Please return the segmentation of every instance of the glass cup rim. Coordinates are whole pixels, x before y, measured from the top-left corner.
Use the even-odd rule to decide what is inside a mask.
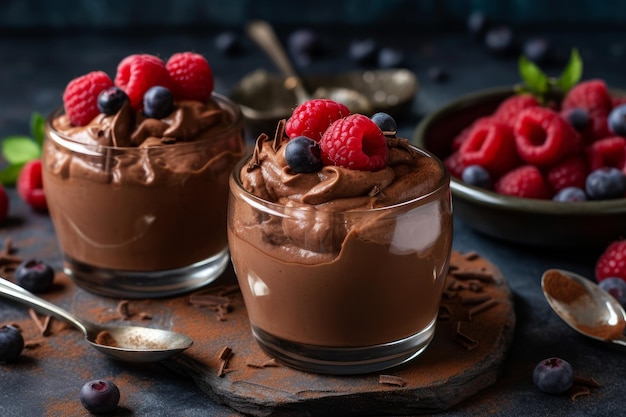
[[[436,186],[430,191],[415,198],[391,205],[373,208],[351,210],[343,212],[326,212],[329,214],[351,214],[358,215],[364,213],[374,213],[402,208],[402,207],[411,206],[419,203],[423,200],[431,200],[431,197],[447,189],[450,190],[450,175],[443,163],[436,155],[427,150],[409,143],[410,148],[418,152],[435,160],[440,168],[442,174]],[[232,187],[232,183],[236,186],[238,191],[246,198],[252,201],[256,205],[260,205],[265,207],[278,213],[282,212],[286,209],[293,210],[298,210],[298,206],[294,207],[288,207],[283,204],[274,202],[264,199],[249,192],[244,188],[239,174],[244,164],[248,162],[253,154],[248,154],[238,161],[231,173],[231,192],[233,192]]]
[[[134,146],[123,147],[95,144],[87,144],[76,140],[71,137],[56,130],[53,126],[53,120],[57,117],[64,113],[64,108],[61,106],[51,112],[45,120],[45,127],[47,132],[46,137],[67,148],[80,153],[91,153],[95,155],[116,151],[135,152],[139,151],[146,152],[153,149],[163,149],[164,145],[156,145],[140,147]],[[225,127],[224,130],[209,138],[198,140],[194,140],[182,143],[177,143],[176,148],[196,147],[203,144],[217,142],[220,140],[230,137],[235,133],[243,129],[244,121],[244,117],[240,106],[233,100],[219,93],[213,92],[210,97],[220,104],[220,107],[228,106],[234,116],[232,123]]]

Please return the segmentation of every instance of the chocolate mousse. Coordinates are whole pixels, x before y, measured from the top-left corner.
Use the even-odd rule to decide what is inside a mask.
[[[275,137],[259,136],[253,156],[236,169],[231,179],[231,201],[228,232],[231,255],[253,330],[263,348],[265,337],[288,343],[335,348],[366,347],[392,343],[424,333],[428,338],[418,349],[424,349],[432,336],[448,267],[452,240],[452,216],[448,175],[438,160],[427,153],[410,145],[407,140],[387,136],[388,158],[384,168],[374,171],[357,170],[326,164],[317,172],[296,174],[286,161],[285,150],[289,139],[280,125]]]

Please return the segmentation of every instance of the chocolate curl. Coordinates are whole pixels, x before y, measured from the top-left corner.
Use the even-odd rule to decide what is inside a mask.
[[[470,320],[471,320],[473,316],[494,306],[498,303],[495,299],[490,299],[488,300],[483,302],[469,309],[469,312],[468,310]]]
[[[227,346],[224,346],[220,352],[218,356],[218,360],[220,361],[220,367],[219,365],[217,376],[219,377],[223,377],[226,373],[226,369],[229,361],[233,354],[233,352],[231,348]]]
[[[379,384],[392,385],[396,386],[403,387],[407,385],[407,381],[403,378],[397,376],[381,374],[380,376],[379,374]]]
[[[493,281],[493,274],[483,269],[474,269],[469,268],[465,269],[459,269],[451,271],[451,275],[457,278],[462,279],[473,279],[478,280],[482,282],[489,282]]]
[[[248,163],[247,168],[248,172],[252,171],[260,165],[260,155],[262,150],[263,144],[267,139],[268,141],[268,137],[265,133],[261,133],[258,137],[255,143],[255,147],[254,148],[253,153]]]
[[[253,368],[260,369],[270,367],[277,367],[279,366],[275,359],[271,358],[265,362],[258,364],[252,362],[248,362],[247,361],[246,366]]]
[[[31,308],[29,308],[28,311],[31,318],[34,322],[43,337],[47,337],[50,333],[50,324],[51,316],[45,316],[43,322],[41,322],[35,311]]]
[[[455,334],[455,340],[456,340],[469,351],[473,350],[479,346],[479,341],[472,338],[463,332],[461,330],[461,322],[457,322]]]
[[[116,310],[117,313],[122,320],[126,320],[130,319],[131,316],[129,306],[129,301],[127,300],[121,300],[118,304]]]
[[[282,144],[283,140],[285,136],[285,132],[286,120],[282,119],[278,122],[277,126],[272,146],[273,150],[276,152],[279,150]]]

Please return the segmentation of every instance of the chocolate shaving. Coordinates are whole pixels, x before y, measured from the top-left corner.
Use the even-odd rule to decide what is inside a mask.
[[[272,149],[276,152],[279,150],[282,144],[284,137],[285,133],[286,119],[282,119],[278,122],[274,138],[272,145]]]
[[[6,275],[12,272],[16,269],[19,264],[23,262],[23,258],[20,257],[13,254],[15,250],[13,246],[13,242],[11,237],[5,238],[3,247],[0,253],[0,272],[2,275]]]
[[[473,316],[494,306],[498,303],[495,299],[490,298],[490,299],[479,304],[469,309],[468,313],[469,313],[470,320],[471,320]]]
[[[34,339],[36,340],[31,340],[25,341],[24,345],[24,349],[29,349],[29,350],[38,348],[39,347],[43,344],[43,340],[39,339]]]
[[[479,346],[479,341],[472,338],[463,332],[461,330],[461,323],[460,320],[457,324],[455,332],[455,340],[463,346],[469,351],[473,350]]]
[[[226,321],[226,315],[231,311],[230,299],[226,296],[239,291],[238,285],[230,285],[228,286],[221,286],[195,293],[189,296],[189,303],[195,306],[209,308],[216,313],[216,318],[220,321]]]
[[[468,252],[463,255],[466,260],[471,261],[480,258],[480,255],[475,251],[473,250]]]
[[[491,296],[487,294],[483,293],[471,293],[467,294],[463,294],[460,296],[460,300],[461,304],[472,304],[481,303],[483,302],[491,299]]]
[[[441,304],[439,308],[438,319],[443,320],[448,320],[452,317],[452,313],[449,307],[450,306],[444,305],[446,304]]]
[[[247,361],[246,366],[259,369],[270,367],[278,367],[279,365],[274,358],[272,358],[260,364],[257,364],[252,362],[248,362]]]
[[[95,343],[105,346],[115,347],[119,347],[117,341],[108,331],[104,330],[98,333],[95,340]]]
[[[376,185],[369,191],[368,196],[373,197],[379,194],[381,190],[379,186]]]
[[[129,301],[127,300],[121,300],[118,304],[116,310],[117,313],[122,320],[127,320],[129,319],[133,316],[130,312],[129,305]]]
[[[223,377],[226,373],[227,366],[230,359],[233,355],[233,352],[231,348],[227,346],[224,346],[218,355],[218,360],[220,361],[220,365],[218,369],[217,376],[219,377]]]
[[[589,395],[590,393],[590,389],[585,386],[575,385],[570,388],[570,397],[574,402],[578,396],[585,395]]]
[[[392,385],[396,386],[403,387],[407,385],[407,381],[403,378],[397,376],[381,374],[380,376],[379,374],[379,384]]]
[[[484,282],[490,282],[494,280],[493,274],[488,271],[484,269],[474,269],[468,268],[466,269],[460,269],[452,271],[451,270],[451,274],[455,277],[461,279],[475,279]]]
[[[265,133],[261,133],[258,137],[256,141],[253,153],[248,163],[247,167],[247,171],[249,172],[256,168],[260,165],[260,156],[262,149],[263,144],[267,139],[268,141],[268,137]]]
[[[50,324],[51,316],[45,316],[43,322],[41,322],[36,312],[31,308],[29,308],[28,311],[31,318],[34,322],[40,333],[43,337],[49,336],[50,332]]]
[[[594,388],[600,388],[601,384],[598,382],[592,377],[584,375],[579,374],[575,374],[574,377],[574,383],[576,384]]]

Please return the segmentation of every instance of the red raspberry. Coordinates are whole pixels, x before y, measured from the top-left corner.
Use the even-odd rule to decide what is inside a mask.
[[[514,126],[516,118],[523,109],[527,108],[540,106],[539,102],[533,95],[527,94],[520,94],[508,98],[501,103],[492,116],[498,120],[512,127]]]
[[[484,117],[477,119],[471,124],[463,129],[453,140],[450,148],[454,151],[458,150],[468,137],[472,129],[478,125],[483,123],[487,123],[487,124],[492,122],[492,117]]]
[[[46,198],[44,193],[42,175],[42,163],[40,159],[36,159],[28,162],[21,168],[17,181],[17,191],[19,196],[30,206],[37,211],[44,212],[48,211],[47,206]]]
[[[613,167],[621,170],[626,174],[626,139],[618,136],[614,136],[599,140],[589,145],[586,149],[590,170],[594,170],[603,167]]]
[[[619,277],[626,281],[626,240],[618,240],[610,244],[599,257],[596,263],[595,270],[596,280],[599,282],[610,277]]]
[[[360,114],[354,114],[335,121],[324,133],[320,141],[321,156],[323,161],[326,165],[335,165],[356,170],[376,171],[386,166],[388,154],[387,141],[379,127],[369,118]]]
[[[8,196],[6,192],[6,190],[0,183],[0,223],[1,223],[7,218],[9,210],[10,204]]]
[[[182,52],[174,54],[170,57],[166,64],[166,68],[174,84],[174,91],[172,92],[176,100],[195,100],[205,102],[209,100],[214,87],[214,80],[212,70],[208,62],[202,55],[191,52]]]
[[[519,165],[521,162],[516,152],[514,135],[511,128],[503,123],[491,119],[474,125],[469,133],[467,138],[461,146],[459,150],[461,157],[461,161],[464,166],[475,165],[479,165],[489,172],[492,177],[497,177]]]
[[[162,60],[154,55],[146,54],[134,54],[126,57],[118,64],[115,80],[115,85],[125,91],[129,98],[131,107],[136,110],[140,110],[143,105],[143,97],[146,91],[154,86],[162,86],[169,89],[171,93],[174,89],[172,80]]]
[[[75,78],[68,83],[63,94],[63,100],[65,111],[72,123],[77,126],[83,126],[87,124],[100,113],[97,104],[98,95],[104,90],[112,86],[113,82],[107,74],[101,71],[94,71],[85,75]]]
[[[549,184],[554,192],[556,192],[564,188],[573,186],[583,189],[585,188],[585,181],[589,171],[586,161],[581,155],[572,155],[548,169],[545,173],[546,180]]]
[[[613,101],[604,81],[600,80],[588,80],[580,83],[573,87],[566,95],[562,103],[562,110],[569,110],[575,108],[581,108],[586,109],[589,113],[592,133],[594,139],[600,139],[610,135],[607,122],[607,118],[613,107]]]
[[[298,136],[306,136],[318,142],[326,130],[331,124],[337,120],[350,115],[349,109],[344,105],[329,99],[313,99],[305,102],[296,107],[291,116],[286,123],[285,130],[290,139]]]
[[[461,178],[463,170],[466,166],[462,163],[460,151],[454,151],[453,153],[446,157],[443,161],[444,166],[447,168],[451,175],[457,178]]]
[[[516,121],[514,129],[515,139],[518,154],[527,163],[541,167],[553,165],[567,156],[580,152],[582,146],[580,136],[569,123],[562,119],[559,114],[552,110],[541,107],[531,107],[521,111]]]
[[[537,167],[530,165],[523,165],[503,175],[496,183],[494,188],[497,193],[519,197],[528,198],[545,199],[549,199],[552,195],[548,185]]]

